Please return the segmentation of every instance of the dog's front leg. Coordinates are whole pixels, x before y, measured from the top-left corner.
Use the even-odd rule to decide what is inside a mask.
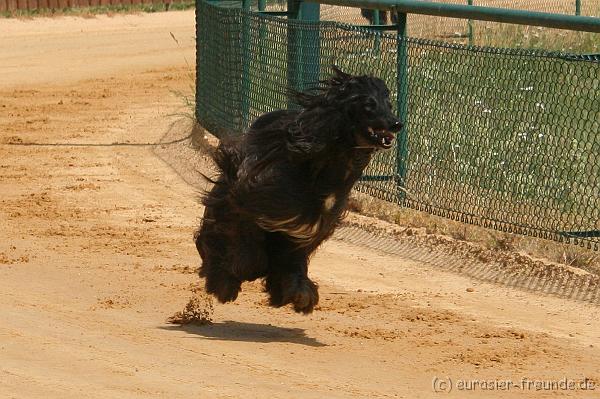
[[[287,238],[281,234],[274,233],[269,241],[268,251],[269,261],[269,268],[266,280],[266,288],[270,297],[270,306],[279,307],[292,303],[295,311],[307,314],[312,312],[314,307],[317,305],[319,298],[317,285],[309,279],[307,275],[308,259],[308,253]]]

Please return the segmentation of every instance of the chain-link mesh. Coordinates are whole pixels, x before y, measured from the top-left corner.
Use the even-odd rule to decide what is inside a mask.
[[[507,231],[588,245],[598,249],[600,226],[600,62],[560,53],[457,45],[421,39],[404,38],[336,22],[308,22],[241,12],[238,3],[210,3],[199,0],[197,6],[197,119],[204,127],[217,135],[240,134],[254,118],[265,112],[288,107],[286,91],[290,81],[315,81],[329,75],[333,63],[352,74],[371,74],[382,78],[392,91],[393,103],[398,101],[398,46],[407,53],[407,146],[378,154],[357,186],[358,190],[389,201],[453,219]],[[297,60],[293,72],[287,67],[289,60]]]

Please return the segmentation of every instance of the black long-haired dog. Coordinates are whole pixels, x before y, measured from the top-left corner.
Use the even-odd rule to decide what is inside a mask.
[[[205,209],[203,221],[195,236],[196,246],[202,259],[200,276],[205,277],[206,291],[215,295],[222,303],[237,299],[242,282],[264,277],[271,305],[277,307],[292,303],[296,312],[311,313],[318,300],[317,285],[307,277],[308,258],[323,241],[331,235],[344,213],[351,188],[360,176],[375,151],[389,148],[402,125],[392,112],[388,89],[382,80],[369,76],[353,76],[334,68],[335,74],[315,90],[294,94],[300,110],[280,110],[261,115],[242,136],[221,142],[214,155],[219,172],[212,189],[202,198]]]

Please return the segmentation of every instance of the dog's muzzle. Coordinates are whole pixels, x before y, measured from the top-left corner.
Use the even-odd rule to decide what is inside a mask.
[[[402,122],[397,121],[391,125],[389,129],[376,129],[369,127],[368,130],[369,137],[372,142],[385,149],[388,149],[392,147],[395,138],[395,134],[402,129]]]

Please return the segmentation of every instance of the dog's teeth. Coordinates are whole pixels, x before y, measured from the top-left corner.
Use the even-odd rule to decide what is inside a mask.
[[[390,147],[392,144],[393,139],[392,139],[389,137],[383,137],[381,140],[381,142],[382,146],[386,147]]]

